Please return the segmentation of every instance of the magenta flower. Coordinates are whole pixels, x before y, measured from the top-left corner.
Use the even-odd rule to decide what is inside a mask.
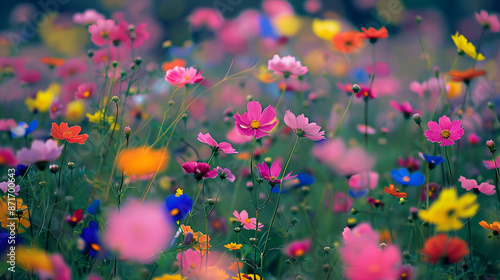
[[[105,20],[101,19],[98,19],[95,24],[89,25],[88,30],[91,35],[91,40],[95,45],[100,46],[105,45],[109,35],[109,33],[112,31],[115,26],[115,21],[111,19]]]
[[[51,101],[50,107],[49,105],[50,118],[53,120],[57,117],[63,114],[64,105],[61,100],[57,97]]]
[[[193,161],[189,162],[185,162],[182,166],[183,169],[185,173],[189,173],[194,174],[195,177],[198,181],[202,179],[211,178],[215,178],[218,174],[216,169],[212,170],[209,164],[202,162],[198,162]]]
[[[97,22],[97,20],[105,20],[104,16],[93,9],[88,9],[81,13],[75,13],[73,16],[73,21],[80,24],[87,25],[93,24]]]
[[[239,221],[242,224],[244,229],[251,230],[255,230],[256,226],[256,218],[248,218],[248,214],[246,210],[241,211],[241,213],[237,213],[239,212],[235,210],[233,213],[233,214],[238,222]],[[261,223],[259,223],[259,231],[264,225]]]
[[[365,134],[372,135],[376,133],[376,129],[368,125],[361,124],[357,124],[356,127],[359,132],[363,134]]]
[[[325,139],[324,135],[325,131],[320,131],[321,127],[314,123],[309,123],[309,119],[302,114],[296,117],[290,110],[287,110],[284,117],[284,121],[287,126],[294,130],[296,134],[300,137],[305,137],[311,140],[316,141],[320,140]]]
[[[235,175],[231,173],[231,171],[227,168],[222,168],[218,166],[216,169],[218,173],[220,178],[222,179],[226,179],[230,182],[234,182],[235,180]]]
[[[13,119],[0,119],[0,131],[9,131],[13,128],[17,126],[17,122]]]
[[[289,55],[282,58],[275,54],[272,59],[268,61],[268,69],[272,71],[276,74],[280,74],[287,78],[291,77],[294,78],[298,76],[303,75],[308,72],[308,68],[306,66],[302,66],[300,61],[296,61],[295,57]]]
[[[437,142],[441,143],[441,146],[446,146],[453,145],[455,141],[460,139],[464,133],[464,129],[461,126],[461,120],[456,120],[452,122],[448,117],[443,115],[439,120],[439,124],[433,121],[429,121],[428,124],[429,130],[425,130],[424,134],[430,142]]]
[[[353,204],[353,200],[348,196],[346,198],[345,193],[341,192],[337,192],[334,194],[333,201],[333,212],[347,212],[351,209]]]
[[[218,9],[211,8],[205,7],[199,7],[194,10],[189,16],[188,18],[191,28],[195,29],[199,29],[204,26],[208,27],[211,30],[216,30],[221,27],[224,22],[224,18]]]
[[[87,64],[81,60],[79,59],[69,59],[71,60],[67,60],[64,64],[57,68],[56,75],[57,77],[61,78],[65,78],[76,75],[76,74],[81,73],[85,73],[87,70]]]
[[[180,66],[175,66],[174,68],[167,71],[165,77],[166,81],[171,83],[171,86],[178,85],[176,86],[181,87],[187,84],[192,84],[200,82],[204,78],[200,75],[203,71],[198,72],[194,67],[185,68]]]
[[[270,185],[274,187],[275,186],[280,184],[281,182],[280,176],[281,170],[281,165],[278,160],[272,163],[270,170],[269,168],[265,161],[261,164],[258,163],[258,170],[263,179],[267,180]],[[287,175],[282,179],[285,180],[298,176],[297,175],[291,176],[292,171]]]
[[[283,248],[283,252],[290,258],[295,259],[303,256],[309,252],[311,248],[311,240],[309,239],[305,239],[303,240],[293,241]]]
[[[495,159],[495,162],[493,160],[484,160],[483,163],[484,165],[488,170],[495,169],[495,163],[497,167],[500,168],[500,156]]]
[[[391,106],[397,110],[403,113],[404,117],[408,119],[411,115],[412,115],[413,111],[411,104],[408,102],[403,102],[400,104],[394,100],[391,100],[390,103]]]
[[[24,148],[16,152],[16,157],[19,163],[23,165],[27,165],[36,164],[42,171],[48,163],[54,161],[61,155],[64,145],[58,146],[57,141],[49,139],[45,143],[41,140],[36,140],[32,142],[30,149]]]
[[[247,111],[240,116],[237,111],[234,116],[236,128],[241,135],[251,136],[257,139],[270,134],[269,132],[274,129],[277,124],[276,117],[276,112],[274,107],[270,106],[266,107],[262,112],[262,108],[259,102],[253,100],[247,104]]]
[[[230,143],[226,142],[217,143],[211,136],[209,133],[204,134],[200,132],[199,131],[198,137],[197,139],[201,142],[206,144],[210,146],[211,147],[213,151],[217,152],[218,151],[222,151],[227,154],[232,154],[237,152],[232,146]]]
[[[361,190],[369,187],[371,189],[375,189],[378,183],[379,175],[379,173],[370,171],[363,171],[359,173],[354,175],[349,179],[348,183],[349,187],[350,187],[356,190]]]
[[[75,93],[75,99],[86,99],[91,98],[94,94],[96,86],[95,83],[85,83],[80,85]]]
[[[472,179],[467,179],[462,176],[457,180],[462,183],[462,188],[466,189],[467,191],[474,190],[475,193],[480,192],[486,195],[492,195],[496,192],[495,190],[495,186],[490,184],[486,182],[482,182],[479,186],[476,180]]]
[[[426,81],[422,82],[422,84],[421,85],[418,81],[414,81],[410,83],[409,87],[411,91],[416,93],[420,96],[418,97],[424,97],[424,93],[428,90],[428,86]]]
[[[492,32],[499,32],[500,30],[500,24],[498,19],[497,16],[493,15],[488,15],[487,11],[481,10],[482,11],[478,14],[476,11],[475,15],[476,19],[479,23],[483,25],[484,28],[491,31]]]
[[[378,241],[379,240],[379,236],[377,232],[373,230],[370,224],[366,222],[363,222],[351,229],[349,227],[345,227],[342,234],[344,239],[344,243],[347,244],[349,243],[354,244],[357,242],[358,238],[361,238],[369,240],[374,243]]]
[[[0,147],[0,165],[11,166],[15,166],[17,165],[17,161],[12,150],[8,148],[4,148]]]

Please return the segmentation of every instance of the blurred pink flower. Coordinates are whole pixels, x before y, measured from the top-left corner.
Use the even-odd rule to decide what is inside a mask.
[[[9,148],[4,148],[0,147],[0,165],[4,165],[10,167],[15,166],[17,165],[17,161],[12,150]]]
[[[57,68],[56,72],[56,76],[62,78],[66,78],[74,75],[80,73],[85,73],[87,70],[87,64],[81,60],[79,59],[69,59],[61,66]]]
[[[222,26],[224,19],[221,13],[217,9],[204,7],[200,7],[195,9],[188,18],[189,22],[190,22],[191,28],[196,29],[206,26],[211,30],[216,30]]]
[[[412,115],[413,111],[411,104],[408,102],[403,102],[399,104],[397,101],[393,100],[391,100],[390,103],[391,106],[397,110],[403,113],[403,114],[405,118],[409,118]]]
[[[9,182],[5,181],[6,182],[1,182],[0,185],[0,190],[1,190],[5,193],[7,193],[9,191],[9,187],[8,186]],[[19,194],[20,187],[19,185],[15,185],[13,189],[14,189],[14,195],[18,196]]]
[[[18,75],[18,79],[21,83],[30,84],[37,82],[41,77],[42,76],[40,72],[41,71],[39,71],[35,69],[22,69],[16,74]]]
[[[390,68],[388,64],[384,62],[375,62],[375,74],[377,77],[378,78],[385,77],[389,76],[391,72]],[[367,65],[365,68],[366,72],[370,75],[373,75],[373,69],[372,65]]]
[[[303,75],[308,72],[308,68],[306,66],[302,66],[300,61],[296,61],[295,57],[289,55],[282,58],[275,54],[272,59],[268,61],[268,69],[272,71],[276,74],[281,74],[286,78],[290,77],[294,78],[298,76]]]
[[[500,30],[500,24],[498,19],[496,15],[488,15],[487,11],[481,10],[482,11],[478,14],[476,11],[475,15],[476,19],[479,23],[483,25],[484,28],[491,31],[492,32],[499,32]]]
[[[63,114],[64,104],[58,99],[60,98],[56,98],[52,99],[49,109],[50,115],[50,117],[53,121],[57,116],[61,116]]]
[[[92,59],[95,65],[96,64],[107,64],[109,60],[109,62],[116,61],[119,57],[123,58],[125,56],[124,49],[122,48],[117,48],[113,46],[109,46],[109,54],[108,51],[108,47],[104,47],[94,52]]]
[[[91,98],[94,94],[96,85],[93,83],[85,83],[80,85],[75,93],[75,99],[86,99]]]
[[[302,240],[294,241],[290,243],[283,248],[283,253],[287,255],[290,258],[295,259],[303,256],[308,253],[311,249],[311,240],[309,239],[306,239]]]
[[[302,114],[296,117],[290,110],[287,110],[284,117],[284,121],[287,126],[294,130],[296,134],[300,137],[305,137],[311,140],[316,141],[320,140],[325,139],[324,135],[325,131],[320,131],[321,127],[314,123],[309,123],[309,119]]]
[[[264,136],[270,135],[270,131],[275,128],[278,122],[275,120],[276,116],[275,108],[269,105],[262,112],[262,108],[259,102],[253,100],[247,104],[247,112],[240,115],[237,111],[234,116],[236,128],[240,134],[248,136],[256,137],[258,139]]]
[[[109,34],[109,38],[114,44],[121,43],[128,49],[140,47],[144,42],[146,40],[149,38],[149,34],[146,30],[146,23],[141,23],[136,26],[129,24],[124,20],[120,20],[116,26],[111,30]]]
[[[474,133],[470,133],[468,137],[468,141],[470,145],[477,145],[480,141],[481,138],[476,134]]]
[[[317,12],[322,8],[322,4],[321,1],[317,0],[306,0],[304,3],[304,9],[309,13],[313,14]]]
[[[351,229],[349,227],[345,227],[342,234],[344,239],[344,243],[347,244],[355,244],[359,238],[368,240],[374,243],[378,241],[379,239],[379,234],[373,230],[370,224],[366,222],[363,222],[358,224],[358,225]]]
[[[420,83],[416,81],[412,81],[409,86],[411,91],[416,93],[420,96],[418,97],[424,97],[424,92],[428,90],[427,84],[428,83],[424,81],[421,85]]]
[[[102,19],[98,19],[96,22],[88,27],[88,30],[91,35],[91,40],[95,45],[100,46],[104,45],[108,39],[109,34],[113,29],[115,26],[115,21],[111,19],[106,20]]]
[[[72,278],[72,274],[71,269],[66,263],[62,255],[58,253],[53,255],[49,257],[52,265],[53,271],[53,275],[48,275],[48,277],[44,278],[39,275],[40,279],[65,280],[71,280]]]
[[[262,10],[266,13],[272,17],[275,17],[283,15],[289,15],[294,13],[294,11],[292,6],[288,1],[282,0],[266,0],[262,2]]]
[[[232,147],[231,143],[226,142],[222,142],[218,143],[213,139],[209,133],[204,134],[200,132],[199,132],[197,140],[208,145],[215,151],[222,151],[227,154],[239,153]]]
[[[333,212],[348,212],[351,208],[353,204],[353,200],[348,196],[347,195],[347,199],[344,193],[342,192],[337,192],[334,194],[333,201]]]
[[[375,189],[378,183],[379,175],[379,173],[370,171],[363,171],[358,174],[354,175],[350,178],[348,183],[349,187],[354,188],[352,189],[358,190],[366,188]]]
[[[482,182],[479,186],[476,180],[472,179],[467,179],[462,176],[457,180],[462,183],[462,188],[466,189],[468,191],[473,190],[476,192],[480,192],[486,195],[492,195],[496,192],[495,190],[495,186],[490,184],[486,182]]]
[[[13,128],[17,126],[17,124],[15,120],[13,119],[0,119],[0,131],[9,131]]]
[[[376,131],[373,127],[364,125],[365,124],[359,124],[357,125],[356,126],[357,130],[363,134],[365,134],[372,135],[376,133]]]
[[[185,68],[180,66],[175,66],[174,68],[167,71],[165,76],[165,80],[171,83],[171,86],[176,86],[181,87],[187,84],[192,84],[200,82],[203,78],[201,75],[203,71],[198,72],[194,67]]]
[[[256,218],[248,218],[248,214],[246,210],[241,211],[241,213],[237,213],[239,212],[235,210],[233,213],[233,214],[238,222],[239,221],[242,224],[244,229],[251,230],[255,230],[256,226]],[[264,225],[261,223],[259,223],[259,231]]]
[[[32,142],[30,149],[26,148],[23,148],[17,151],[16,156],[17,159],[20,164],[27,165],[35,164],[40,162],[44,162],[46,164],[55,160],[61,155],[64,145],[58,146],[57,141],[50,139],[45,142],[41,140],[36,140]]]
[[[440,142],[442,146],[446,146],[453,145],[455,141],[460,139],[464,133],[464,129],[461,126],[461,120],[455,120],[452,122],[447,116],[443,115],[439,120],[439,124],[433,121],[429,121],[428,124],[429,130],[424,131],[424,134],[430,142]]]
[[[495,162],[498,169],[499,167],[500,169],[500,156],[499,156],[494,160],[496,161],[490,160],[483,160],[483,163],[486,168],[490,170],[493,169],[495,169]]]
[[[97,22],[97,20],[105,20],[104,16],[93,9],[88,9],[81,13],[75,13],[73,16],[73,21],[76,23],[87,25],[93,24]]]
[[[166,249],[167,249],[175,231],[170,222],[164,215],[163,205],[158,203],[150,202],[129,201],[128,203],[121,207],[120,212],[116,210],[111,213],[108,218],[108,226],[103,236],[106,244],[111,249],[118,252],[120,259],[131,260],[142,263],[151,263]]]
[[[245,143],[252,142],[253,138],[252,136],[248,136],[240,134],[236,128],[237,127],[233,127],[228,133],[227,131],[226,137],[229,141],[235,144],[241,144]]]

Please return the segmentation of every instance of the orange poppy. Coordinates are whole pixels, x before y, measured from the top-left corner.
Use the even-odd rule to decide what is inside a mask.
[[[386,28],[384,27],[383,27],[378,30],[377,30],[373,27],[369,27],[371,28],[367,29],[363,27],[360,29],[363,31],[364,39],[369,39],[371,43],[374,43],[379,39],[387,38],[388,36],[388,32]]]
[[[353,31],[346,32],[339,32],[333,37],[332,41],[336,50],[343,53],[352,53],[364,46],[364,33]]]
[[[451,81],[456,82],[464,82],[465,84],[469,84],[471,80],[477,77],[482,76],[486,74],[486,71],[481,69],[477,70],[474,68],[470,68],[466,70],[465,71],[453,70],[449,72],[449,73],[451,77]]]
[[[384,190],[387,194],[393,195],[394,197],[401,198],[405,198],[407,197],[407,193],[403,192],[399,192],[399,190],[395,188],[396,187],[392,184],[391,183],[389,187],[385,187]]]
[[[63,65],[65,63],[65,59],[58,58],[52,57],[43,57],[40,59],[40,63],[41,62],[48,65],[52,67],[59,66]]]
[[[184,67],[185,67],[186,63],[187,62],[183,59],[176,59],[162,63],[162,70],[165,72],[172,69],[177,66]]]
[[[81,127],[77,125],[70,127],[69,127],[67,123],[62,122],[59,127],[56,123],[52,123],[51,134],[53,138],[67,141],[69,143],[73,143],[84,144],[88,137],[88,134],[84,134],[78,135],[81,131]]]
[[[469,251],[467,248],[467,242],[458,238],[450,238],[450,240],[446,234],[440,234],[435,236],[428,239],[425,244],[421,252],[424,256],[423,261],[433,264],[436,264],[441,258],[445,264],[451,264],[459,262],[463,257],[469,253]]]
[[[494,235],[499,235],[500,231],[500,223],[495,221],[491,224],[489,224],[485,221],[482,221],[478,224],[480,225],[484,228],[487,229],[492,230]]]
[[[154,150],[150,148],[144,147],[138,147],[124,150],[119,154],[118,159],[118,169],[124,172],[128,176],[134,175],[139,176],[151,174],[156,172],[161,171],[166,167],[169,156],[168,151],[160,150]]]

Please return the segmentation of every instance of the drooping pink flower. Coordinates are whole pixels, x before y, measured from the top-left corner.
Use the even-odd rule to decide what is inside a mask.
[[[15,166],[17,165],[17,161],[12,150],[9,148],[4,148],[0,147],[0,165],[4,165],[10,167]]]
[[[76,23],[87,25],[93,24],[97,22],[97,20],[105,20],[104,16],[93,9],[88,9],[81,13],[75,13],[73,16],[73,21]]]
[[[171,83],[171,86],[176,86],[181,87],[187,84],[192,84],[197,83],[203,80],[203,78],[201,75],[203,71],[198,72],[194,67],[187,68],[179,66],[175,66],[174,68],[167,71],[165,77],[166,81]]]
[[[247,104],[247,112],[240,115],[237,111],[234,116],[236,128],[240,134],[248,136],[256,137],[258,139],[264,136],[270,135],[270,131],[277,125],[275,108],[270,105],[263,110],[259,102],[253,100]]]
[[[13,119],[0,119],[0,131],[9,131],[13,128],[17,126],[17,122]]]
[[[131,260],[142,263],[149,263],[157,259],[162,252],[167,249],[175,231],[170,222],[164,215],[163,205],[158,203],[148,202],[141,203],[137,201],[131,201],[121,207],[120,212],[115,210],[109,215],[107,228],[103,235],[105,242],[110,249],[118,252],[120,259]]]
[[[183,169],[185,173],[190,173],[194,175],[197,180],[200,180],[206,178],[215,178],[217,175],[217,170],[215,169],[211,169],[210,165],[206,163],[202,162],[198,162],[192,161],[190,162],[185,162],[182,166]]]
[[[462,176],[457,180],[462,183],[462,188],[466,189],[467,191],[474,190],[474,192],[480,192],[486,195],[492,195],[496,192],[495,187],[495,186],[490,184],[486,182],[482,182],[479,186],[476,180],[472,179],[466,179],[466,178]]]
[[[127,42],[130,47],[129,27],[126,21],[124,20],[120,20],[112,29],[109,33],[108,37],[110,41],[112,41],[114,46],[119,46],[120,44],[124,44]]]
[[[311,248],[311,240],[309,239],[306,239],[302,240],[294,241],[290,243],[283,248],[283,252],[290,258],[295,259],[303,256],[309,252]]]
[[[217,30],[222,26],[224,19],[221,13],[217,9],[205,7],[201,7],[195,9],[188,18],[191,28],[196,29],[206,26],[211,30]]]
[[[424,131],[424,135],[427,137],[428,141],[441,143],[441,146],[446,146],[453,145],[455,141],[460,139],[464,133],[464,129],[461,125],[461,120],[455,120],[452,122],[447,116],[443,115],[439,120],[439,124],[433,121],[429,121],[428,124],[429,130]]]
[[[87,64],[81,60],[79,59],[68,59],[64,64],[57,68],[56,75],[57,77],[62,78],[66,78],[74,75],[80,73],[85,73],[87,70]]]
[[[251,230],[255,230],[256,226],[256,218],[248,218],[248,212],[245,210],[244,210],[239,213],[235,210],[233,213],[233,214],[238,222],[239,221],[242,224],[244,229]],[[259,222],[259,230],[264,226],[263,224]]]
[[[494,160],[496,161],[490,160],[483,160],[483,163],[484,165],[488,170],[495,169],[495,162],[498,169],[499,167],[500,169],[500,156],[499,156]]]
[[[408,119],[411,115],[412,115],[413,111],[411,104],[409,102],[405,102],[399,103],[397,101],[393,100],[391,100],[390,103],[391,106],[397,110],[403,113],[404,117]]]
[[[149,38],[149,33],[146,29],[147,26],[146,23],[139,23],[130,31],[130,35],[131,41],[130,39],[131,44],[127,42],[126,41],[125,46],[127,49],[131,49],[131,45],[135,48],[142,46],[145,41]]]
[[[96,22],[88,27],[88,30],[91,35],[91,40],[95,45],[100,46],[104,45],[108,39],[109,34],[113,29],[115,26],[115,21],[111,19],[106,20],[102,19],[98,19]]]
[[[379,175],[379,173],[371,171],[370,172],[364,171],[358,174],[354,175],[349,179],[348,183],[349,187],[354,188],[352,189],[359,190],[364,189],[369,187],[371,189],[375,189],[378,183]]]
[[[302,114],[296,117],[290,110],[287,110],[284,117],[284,121],[287,126],[294,130],[296,134],[300,137],[305,137],[311,140],[316,141],[320,140],[325,139],[324,135],[325,131],[320,131],[321,127],[314,123],[309,123],[309,119]]]
[[[498,19],[496,15],[488,15],[487,11],[481,10],[482,11],[478,14],[476,11],[475,14],[476,20],[486,29],[491,31],[492,32],[499,32],[500,30],[500,24]]]
[[[350,210],[353,204],[353,200],[348,196],[346,198],[345,193],[341,192],[337,192],[334,194],[333,201],[333,212],[346,212]]]
[[[91,98],[94,94],[96,86],[95,83],[85,83],[80,85],[75,93],[75,99],[86,99]]]
[[[270,185],[273,186],[279,185],[281,182],[280,176],[281,170],[281,165],[280,163],[278,160],[274,161],[270,169],[269,167],[265,161],[261,164],[258,163],[258,170],[263,179],[267,180]],[[283,180],[286,180],[294,177],[297,175],[291,176],[292,171],[290,173],[285,176],[284,176]]]
[[[197,140],[208,145],[215,151],[221,151],[227,154],[239,153],[232,147],[231,143],[226,142],[222,142],[218,143],[213,139],[209,133],[204,134],[200,132],[199,132]]]
[[[16,156],[20,164],[27,165],[36,164],[40,162],[44,162],[46,164],[53,161],[61,155],[64,145],[58,146],[57,141],[50,139],[45,142],[41,140],[36,140],[32,142],[30,149],[26,148],[21,148],[23,149],[17,151]]]
[[[296,61],[295,57],[289,55],[282,58],[275,54],[272,59],[268,61],[268,69],[272,71],[276,74],[282,75],[286,78],[290,77],[294,78],[298,76],[303,75],[308,72],[308,68],[306,66],[302,66],[300,61]]]

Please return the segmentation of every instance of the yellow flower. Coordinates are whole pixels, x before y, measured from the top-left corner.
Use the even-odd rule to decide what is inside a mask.
[[[232,243],[230,243],[226,245],[223,246],[227,248],[231,251],[238,250],[242,248],[244,246],[241,244],[239,244],[231,242]]]
[[[313,21],[312,25],[312,29],[316,36],[317,36],[322,39],[330,41],[334,36],[336,34],[341,30],[341,25],[338,21],[329,19],[323,20],[316,18]]]
[[[239,279],[243,280],[243,279],[260,280],[264,280],[260,276],[252,274],[248,274],[240,273],[235,277],[232,277],[232,279],[239,280]]]
[[[178,197],[182,195],[183,195],[183,190],[181,188],[177,188],[176,191],[176,192],[175,196]]]
[[[43,251],[39,249],[35,248],[27,248],[23,246],[19,246],[16,251],[16,263],[20,266],[26,271],[35,271],[39,273],[42,273],[53,276],[54,269],[51,261],[48,255]]]
[[[475,46],[470,42],[462,35],[459,35],[458,31],[457,30],[456,34],[451,36],[457,48],[458,53],[460,54],[464,54],[464,53],[471,57],[471,58],[476,59],[476,55],[477,56],[477,60],[480,61],[484,60],[485,58],[481,53],[477,54]]]
[[[23,205],[23,200],[20,198],[16,198],[16,200],[11,200],[5,201],[0,197],[0,223],[3,228],[7,228],[7,226],[11,224],[11,220],[8,218],[18,217],[15,221],[15,226],[18,227],[18,232],[23,233],[24,229],[30,227],[30,222],[28,218],[28,209],[27,205]],[[14,209],[12,207],[14,203]]]
[[[257,73],[255,75],[257,79],[261,82],[266,83],[272,83],[277,81],[281,79],[281,76],[273,74],[275,73],[271,71],[266,67],[267,66],[262,65],[257,69]]]
[[[118,130],[120,126],[119,125],[115,123],[115,119],[114,116],[110,116],[108,115],[105,119],[104,116],[104,110],[103,110],[95,112],[93,115],[92,115],[88,113],[86,115],[89,120],[89,122],[96,123],[100,124],[103,120],[104,118],[105,126],[108,127],[108,125],[110,130],[114,128],[116,130]]]
[[[30,111],[35,112],[44,113],[49,111],[50,105],[54,97],[58,96],[60,92],[60,84],[53,83],[44,91],[38,91],[35,98],[28,98],[24,101]]]
[[[299,30],[301,26],[301,23],[300,18],[294,15],[285,14],[285,15],[278,16],[274,21],[274,25],[276,29],[280,34],[284,36],[291,37],[295,35]]]
[[[80,122],[83,118],[84,117],[85,105],[83,99],[78,99],[80,100],[74,100],[68,103],[65,115],[65,120],[71,123],[76,123]]]
[[[447,97],[451,99],[461,96],[462,92],[463,92],[465,87],[463,83],[461,82],[449,82],[446,84],[447,88]]]
[[[448,231],[461,229],[463,225],[460,219],[463,218],[470,218],[474,216],[479,208],[479,204],[476,203],[477,195],[470,193],[466,193],[459,198],[458,198],[456,189],[452,188],[442,190],[438,198],[430,207],[428,211],[424,210],[419,210],[419,217],[425,221],[437,225],[436,230],[439,231]]]
[[[186,279],[186,277],[182,277],[180,274],[171,275],[167,274],[161,275],[163,276],[153,278],[153,280],[182,280]]]

